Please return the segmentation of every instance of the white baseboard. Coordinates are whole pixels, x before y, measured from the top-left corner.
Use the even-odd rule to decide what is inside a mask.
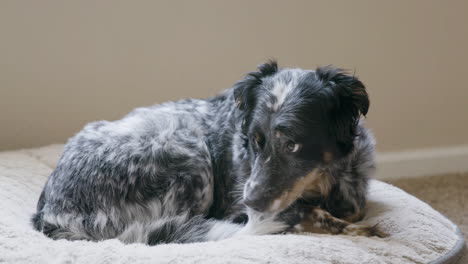
[[[374,178],[381,179],[391,179],[407,177],[414,177],[427,176],[439,174],[452,173],[468,172],[468,145],[460,145],[462,146],[424,149],[396,152],[386,152],[377,154],[377,172]]]

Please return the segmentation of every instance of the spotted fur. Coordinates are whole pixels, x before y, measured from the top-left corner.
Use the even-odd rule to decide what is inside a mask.
[[[339,69],[327,67],[311,71],[296,69],[278,69],[276,62],[268,62],[220,95],[206,99],[189,99],[136,109],[120,120],[92,122],[68,141],[57,166],[47,181],[38,202],[37,211],[31,220],[35,228],[53,239],[98,240],[117,238],[126,243],[145,243],[150,245],[175,242],[182,243],[223,239],[231,236],[273,234],[297,230],[305,226],[333,221],[335,227],[329,224],[324,229],[334,233],[375,235],[375,232],[365,232],[339,219],[363,214],[368,178],[374,171],[374,139],[359,119],[361,114],[366,114],[369,104],[366,91],[361,82]]]

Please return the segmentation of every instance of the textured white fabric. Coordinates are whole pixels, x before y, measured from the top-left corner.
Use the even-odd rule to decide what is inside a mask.
[[[189,244],[172,244],[149,247],[141,244],[125,245],[116,240],[98,242],[51,240],[40,233],[33,230],[29,222],[41,190],[63,148],[62,144],[37,149],[0,152],[0,263],[130,263],[318,263],[426,263],[447,253],[457,243],[456,226],[428,205],[399,189],[378,181],[371,181],[367,216],[363,223],[369,225],[378,224],[384,230],[392,235],[385,239],[375,238],[325,235],[321,234],[250,236],[232,238],[221,241]]]

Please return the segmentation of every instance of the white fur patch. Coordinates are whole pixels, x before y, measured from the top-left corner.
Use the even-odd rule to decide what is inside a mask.
[[[249,180],[247,184],[248,184],[248,188],[251,189],[255,188],[258,184],[259,186],[259,182],[254,180]]]
[[[95,228],[100,228],[101,230],[106,226],[108,219],[107,215],[103,211],[99,210],[98,211],[95,218],[94,225]]]
[[[277,82],[279,83],[276,83],[271,92],[276,99],[272,106],[272,110],[277,111],[284,102],[286,98],[289,93],[293,88],[293,83],[290,82],[286,84],[281,82]]]
[[[298,224],[297,223],[294,227],[295,230],[299,232],[302,232],[304,229],[302,225]]]
[[[274,85],[272,90],[271,91],[272,94],[275,98],[276,99],[271,108],[273,111],[277,111],[279,109],[286,99],[289,93],[297,86],[299,77],[300,75],[304,74],[304,70],[294,69],[289,69],[288,72],[293,75],[292,76],[291,81],[290,81],[286,83],[283,81],[279,81]]]
[[[237,232],[234,236],[251,235],[262,235],[273,234],[278,233],[283,231],[288,227],[285,223],[275,220],[276,216],[274,213],[269,215],[264,213],[260,213],[253,210],[248,209],[247,213],[249,221],[244,227]]]
[[[208,241],[215,241],[225,239],[231,237],[242,228],[242,226],[228,222],[221,221],[223,222],[215,222],[208,232],[206,234],[205,239]]]

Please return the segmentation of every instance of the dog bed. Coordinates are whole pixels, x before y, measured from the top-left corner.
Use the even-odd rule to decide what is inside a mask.
[[[458,259],[464,245],[463,239],[457,226],[425,203],[397,188],[374,179],[370,185],[368,212],[362,223],[368,225],[378,224],[385,231],[391,234],[389,238],[365,237],[316,234],[252,236],[237,237],[220,241],[189,244],[169,244],[150,247],[142,244],[125,245],[115,239],[99,242],[52,240],[33,230],[29,222],[42,188],[62,150],[64,145],[55,145],[41,148],[0,153],[0,263],[184,263],[452,263]]]

